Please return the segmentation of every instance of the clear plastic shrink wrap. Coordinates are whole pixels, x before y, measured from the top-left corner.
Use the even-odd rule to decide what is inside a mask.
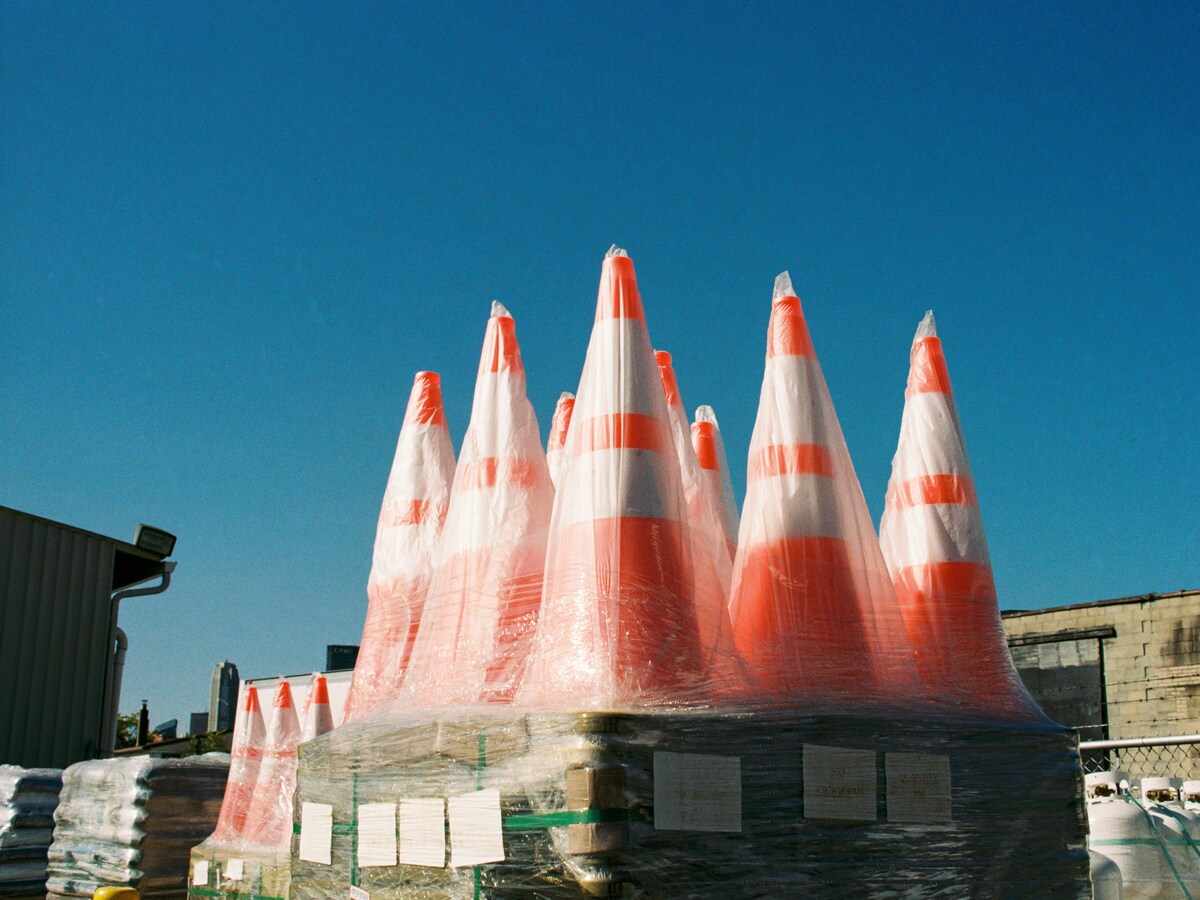
[[[561,467],[564,457],[563,453],[573,411],[575,399],[573,394],[563,391],[558,400],[552,417],[546,452],[552,482],[557,487]]]
[[[217,820],[230,761],[227,754],[207,754],[179,760],[135,757],[78,762],[64,771],[62,793],[55,814],[54,838],[49,853],[47,897],[91,897],[99,886],[128,886],[136,888],[144,898],[185,896],[189,849],[213,830]]]
[[[62,781],[62,770],[39,768],[32,769],[0,764],[0,897],[22,897],[43,892],[46,879],[47,854],[52,838],[53,814],[58,802]]]
[[[693,446],[700,464],[702,480],[718,511],[731,558],[735,557],[740,520],[740,516],[734,492],[724,443],[715,414],[711,406],[703,405],[697,407],[691,429]]]
[[[894,584],[906,630],[924,686],[933,700],[954,709],[1006,719],[1044,719],[1044,715],[1026,690],[1012,662],[1002,621],[979,507],[958,413],[933,315],[930,311],[920,324],[913,341],[900,435],[880,526],[880,541]]]
[[[796,299],[786,284],[774,303],[764,386],[734,581],[745,661],[733,643],[734,625],[723,618],[727,596],[706,584],[707,546],[728,547],[721,516],[690,509],[687,480],[704,470],[686,427],[676,428],[671,382],[656,364],[631,260],[614,249],[603,264],[596,316],[554,492],[536,629],[515,693],[489,691],[479,662],[497,650],[494,627],[505,581],[472,567],[444,609],[432,590],[400,700],[300,746],[290,898],[305,900],[347,895],[375,898],[578,897],[711,898],[901,896],[1090,897],[1075,735],[1043,721],[947,717],[922,691],[891,584]],[[530,502],[521,477],[487,509],[461,494],[470,522],[496,529],[500,557],[510,559],[530,518],[506,498]],[[524,394],[485,394],[505,383],[484,365],[471,428]],[[469,457],[465,446],[450,510],[453,524]],[[531,619],[517,618],[515,653],[526,647]],[[471,638],[471,605],[482,608],[482,643]],[[457,554],[439,550],[439,569]]]
[[[434,553],[444,524],[456,464],[443,406],[439,376],[433,372],[416,373],[381,508],[368,587],[369,604],[351,687],[346,701],[344,718],[347,722],[394,698],[403,677],[415,639],[430,581]]]
[[[465,704],[509,702],[519,684],[538,617],[547,537],[554,491],[534,412],[526,396],[524,372],[513,317],[497,302],[487,323],[470,422],[461,449],[446,522],[416,643],[396,708],[403,709]]]

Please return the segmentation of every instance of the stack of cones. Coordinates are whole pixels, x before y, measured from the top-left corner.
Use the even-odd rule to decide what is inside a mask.
[[[229,845],[241,839],[257,780],[266,739],[266,730],[256,687],[248,684],[243,693],[241,712],[236,718],[231,750],[231,760],[226,789],[216,827],[209,841],[214,844]]]
[[[434,372],[418,372],[415,378],[379,518],[372,567],[368,584],[369,603],[362,639],[343,719],[350,722],[394,698],[404,675],[417,632],[431,576],[434,553],[445,520],[455,462],[443,407],[439,378]]]
[[[711,406],[702,405],[697,408],[691,429],[693,446],[701,469],[701,480],[711,502],[717,510],[731,559],[735,556],[739,529],[739,513],[733,489],[725,447],[714,411]]]
[[[880,527],[880,539],[922,680],[932,698],[957,704],[973,712],[1012,718],[1042,717],[1041,712],[1026,691],[1013,666],[1001,619],[983,526],[960,422],[940,341],[931,311],[920,324],[913,342],[900,436]]]
[[[292,801],[296,779],[297,747],[300,740],[300,725],[293,702],[290,686],[286,680],[281,679],[275,691],[272,714],[253,795],[245,820],[243,835],[248,845],[270,849],[286,849],[289,844],[292,827]]]
[[[574,395],[568,392],[563,392],[558,400],[552,417],[549,437],[547,447],[547,457],[552,482],[557,487],[559,480],[561,467],[565,459],[564,450],[575,401]]]
[[[404,702],[419,706],[512,701],[538,619],[548,529],[554,493],[534,411],[527,398],[525,375],[512,316],[497,302],[487,325],[470,424],[464,440],[432,584],[403,691]]]
[[[737,647],[751,664],[767,694],[807,702],[854,704],[918,689],[892,587],[801,308],[786,272],[776,279],[761,399],[748,457],[747,486],[730,607]]]
[[[311,687],[306,701],[300,738],[301,743],[314,739],[332,730],[334,726],[327,681],[323,674],[313,672]]]
[[[682,482],[662,387],[649,338],[632,260],[614,247],[604,261],[595,320],[565,450],[569,458],[556,493],[547,558],[541,621],[520,699],[523,704],[556,708],[609,709],[658,704],[705,692],[705,654],[693,604],[693,579]]]

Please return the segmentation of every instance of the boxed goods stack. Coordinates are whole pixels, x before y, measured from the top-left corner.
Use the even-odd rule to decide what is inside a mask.
[[[61,798],[55,814],[54,839],[49,851],[47,898],[90,897],[99,886],[129,886],[138,889],[142,897],[181,897],[185,894],[188,851],[212,828],[217,819],[230,761],[226,754],[207,754],[180,760],[139,757],[90,761],[73,765],[64,771]]]
[[[62,785],[62,771],[57,769],[32,769],[0,764],[0,899],[43,895],[46,878],[47,852],[52,839],[53,817]]]
[[[786,274],[777,280],[768,333],[766,367],[748,463],[747,497],[739,528],[724,485],[714,417],[708,411],[689,427],[670,354],[653,352],[631,259],[614,249],[604,262],[594,325],[578,390],[548,466],[529,404],[512,318],[498,305],[488,323],[471,420],[451,489],[444,528],[432,554],[410,558],[427,577],[403,602],[420,610],[420,626],[399,670],[346,725],[300,747],[290,898],[605,897],[1091,896],[1075,734],[1046,720],[1010,675],[982,533],[947,377],[930,398],[912,399],[934,345],[914,347],[914,369],[888,502],[888,554],[875,536],[801,308]],[[987,665],[979,691],[955,688],[979,664]],[[939,657],[938,629],[950,640]]]

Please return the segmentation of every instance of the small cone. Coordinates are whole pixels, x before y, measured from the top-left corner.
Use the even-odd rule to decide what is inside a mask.
[[[245,689],[241,709],[236,719],[232,741],[230,766],[226,789],[217,825],[209,841],[215,844],[230,844],[236,841],[242,834],[257,779],[266,738],[266,730],[256,687],[248,684]]]
[[[285,849],[289,846],[292,827],[292,801],[296,783],[297,746],[300,740],[300,727],[289,684],[281,679],[275,691],[273,708],[262,758],[243,832],[246,843],[251,846],[274,849]]]
[[[314,673],[312,677],[312,684],[305,707],[300,742],[308,741],[327,733],[333,729],[333,718],[326,677],[322,674]]]
[[[714,411],[711,406],[703,405],[697,408],[694,421],[691,427],[693,445],[700,465],[702,482],[718,512],[731,558],[736,554],[737,538],[739,527],[739,514],[731,478],[725,447]]]
[[[801,308],[785,272],[776,281],[760,403],[748,459],[746,497],[734,570],[731,613],[737,646],[756,671],[767,694],[794,701],[851,704],[919,690],[892,587]]]
[[[942,347],[931,312],[923,319],[914,339],[900,435],[880,527],[881,546],[892,575],[907,634],[914,649],[921,678],[933,699],[947,701],[969,710],[1009,718],[1044,717],[1014,669],[1001,618],[980,510]]]
[[[563,709],[610,709],[657,705],[706,693],[706,656],[693,605],[693,579],[682,483],[661,383],[648,334],[632,260],[614,247],[604,261],[593,328],[565,450],[569,458],[555,495],[540,624],[520,698],[522,704]]]
[[[547,448],[547,458],[552,482],[557,486],[562,464],[565,458],[563,453],[575,402],[574,395],[568,392],[563,392],[560,396],[553,414]]]
[[[369,605],[343,720],[353,721],[395,698],[408,664],[432,573],[434,553],[444,524],[455,467],[454,454],[444,412],[439,377],[434,372],[419,372],[415,377],[379,517],[372,567],[368,582]]]
[[[512,316],[497,302],[487,325],[469,428],[464,439],[432,583],[402,694],[404,706],[428,707],[489,702],[510,702],[523,672],[540,605],[547,536],[554,492],[534,410],[526,397],[526,381]]]

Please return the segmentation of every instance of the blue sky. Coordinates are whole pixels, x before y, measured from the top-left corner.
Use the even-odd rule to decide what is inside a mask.
[[[1195,4],[433,4],[21,4],[6,6],[0,36],[0,503],[127,539],[141,520],[177,532],[179,571],[168,594],[125,604],[121,622],[131,638],[123,709],[148,697],[155,722],[205,707],[212,664],[229,657],[247,677],[319,668],[326,644],[358,642],[374,525],[413,371],[440,371],[455,441],[465,430],[483,328],[493,296],[513,310],[543,435],[558,392],[575,388],[588,337],[601,258],[612,241],[627,246],[636,263],[654,344],[672,351],[686,405],[714,404],[729,446],[740,497],[774,274],[792,271],[872,514],[878,518],[899,424],[910,337],[925,308],[935,308],[964,422],[1004,607],[1025,608],[1200,586],[1197,337],[1200,326],[1200,14]]]

